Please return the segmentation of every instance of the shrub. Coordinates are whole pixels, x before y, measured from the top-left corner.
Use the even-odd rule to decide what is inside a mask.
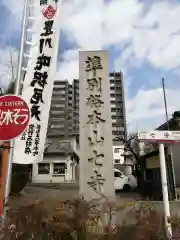
[[[26,239],[45,240],[92,240],[97,239],[101,240],[105,239],[132,240],[167,240],[164,225],[163,216],[154,210],[156,209],[152,205],[147,207],[142,205],[137,209],[134,205],[130,206],[120,206],[116,203],[111,203],[107,201],[101,202],[87,202],[82,199],[76,199],[69,201],[65,201],[63,202],[51,199],[53,200],[46,200],[11,209],[8,212],[4,230],[4,240],[12,240],[17,239],[22,240]],[[177,216],[171,221],[174,228],[178,229],[180,224],[180,220]],[[126,217],[123,222],[119,220],[119,217],[123,216],[124,213]],[[133,220],[130,221],[130,216]]]

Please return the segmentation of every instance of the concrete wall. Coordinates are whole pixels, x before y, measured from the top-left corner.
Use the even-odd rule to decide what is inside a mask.
[[[33,166],[32,173],[32,182],[35,183],[58,183],[74,181],[75,179],[75,164],[72,164],[71,159],[70,161],[70,156],[64,157],[61,156],[55,157],[50,156],[52,157],[46,157],[42,163],[49,163],[50,165],[50,173],[48,174],[38,174],[38,164],[34,164]],[[53,173],[53,164],[56,163],[65,163],[67,164],[67,168],[65,174],[64,174],[57,176],[58,175],[54,176]]]

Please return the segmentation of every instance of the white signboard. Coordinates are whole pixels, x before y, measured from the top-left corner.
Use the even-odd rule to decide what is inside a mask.
[[[91,200],[95,198],[99,198],[102,194],[109,198],[114,200],[115,197],[114,184],[113,168],[112,137],[110,103],[110,88],[108,78],[108,55],[107,51],[81,51],[79,55],[79,74],[80,78],[79,82],[80,86],[80,194],[83,195],[86,200]]]
[[[23,164],[28,164],[38,162],[43,160],[43,156],[46,138],[50,106],[54,80],[55,76],[57,59],[59,41],[60,31],[60,21],[59,17],[60,5],[60,0],[39,0],[35,2],[35,18],[33,26],[32,45],[30,52],[30,59],[28,63],[27,70],[24,80],[22,90],[22,97],[29,105],[31,112],[31,117],[30,122],[25,132],[15,140],[15,148],[13,162]]]
[[[138,137],[139,141],[147,142],[151,142],[168,143],[176,143],[180,142],[180,131],[153,131],[151,132],[140,132],[138,133]]]

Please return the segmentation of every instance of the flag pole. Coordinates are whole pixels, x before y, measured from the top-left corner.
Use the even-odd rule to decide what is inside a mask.
[[[22,23],[21,34],[20,47],[17,70],[15,82],[15,95],[19,95],[19,90],[21,82],[22,71],[23,59],[24,50],[26,34],[27,15],[28,11],[28,6],[29,0],[25,0],[24,2],[24,6]],[[10,143],[10,149],[8,161],[7,172],[7,176],[5,190],[5,204],[7,204],[8,198],[10,192],[11,186],[12,168],[13,158],[14,152],[14,148],[15,140],[12,140]]]

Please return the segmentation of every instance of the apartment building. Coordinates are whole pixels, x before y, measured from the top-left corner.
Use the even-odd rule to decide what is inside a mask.
[[[62,136],[67,137],[69,133],[73,133],[73,100],[72,85],[66,80],[62,81],[55,81],[54,84],[52,96],[50,112],[49,117],[48,129],[47,133],[47,137],[51,137]]]
[[[122,142],[117,139],[117,136],[122,136],[123,138],[127,138],[126,118],[125,103],[124,91],[123,76],[122,72],[111,72],[109,75],[110,87],[110,91],[111,109],[112,127],[113,145],[115,146],[122,145]]]
[[[73,135],[78,136],[79,132],[79,79],[74,79],[71,85],[67,80],[61,81],[55,81],[53,90],[51,107],[50,111],[49,122],[47,137],[54,137],[61,136],[67,137]],[[113,72],[109,74],[110,97],[111,101],[112,126],[113,144],[115,146],[122,145],[121,141],[117,140],[117,136],[122,136],[126,138],[127,136],[126,121],[125,106],[124,93],[123,76],[122,72]]]

